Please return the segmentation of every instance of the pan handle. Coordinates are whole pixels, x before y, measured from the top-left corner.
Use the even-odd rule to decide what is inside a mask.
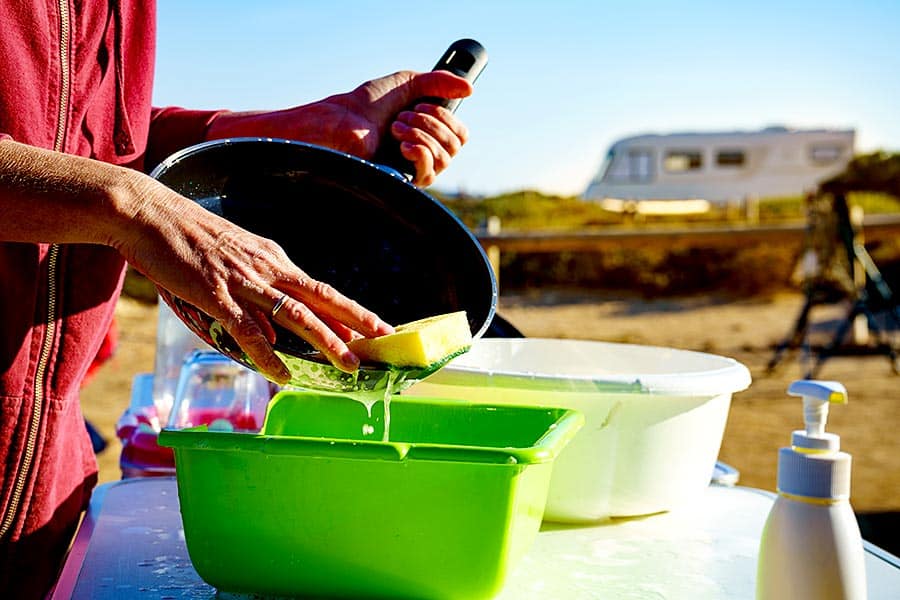
[[[460,39],[451,44],[432,70],[446,70],[464,78],[473,84],[485,67],[488,59],[486,51],[482,45],[473,39]],[[414,164],[401,155],[399,142],[388,133],[377,150],[373,159],[376,163],[395,170],[410,182],[414,179],[415,171]],[[452,99],[428,97],[415,100],[408,109],[423,102],[444,106],[454,113],[463,99]]]

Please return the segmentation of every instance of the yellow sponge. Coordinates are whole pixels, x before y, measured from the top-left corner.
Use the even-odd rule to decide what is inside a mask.
[[[364,338],[351,341],[347,345],[360,359],[361,363],[379,363],[396,366],[413,367],[428,367],[450,356],[456,355],[468,350],[472,342],[472,337],[465,311],[460,311],[426,318],[397,326],[394,333],[374,338]]]

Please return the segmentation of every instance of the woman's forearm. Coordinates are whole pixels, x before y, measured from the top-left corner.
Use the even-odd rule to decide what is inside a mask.
[[[193,110],[170,106],[152,108],[144,166],[145,172],[151,172],[159,163],[172,154],[182,149],[207,140],[207,131],[212,121],[225,111]]]
[[[0,241],[59,243],[93,243],[113,246],[119,249],[127,241],[129,220],[138,209],[137,202],[142,175],[131,170],[89,159],[38,148],[7,139],[0,141]]]

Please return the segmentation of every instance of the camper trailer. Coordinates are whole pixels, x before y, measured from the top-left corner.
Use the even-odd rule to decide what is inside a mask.
[[[740,201],[750,198],[794,196],[813,190],[820,182],[842,172],[854,154],[854,130],[795,130],[779,126],[750,132],[687,133],[637,136],[621,139],[612,145],[599,171],[584,193],[584,199],[598,202],[611,210],[634,210],[635,204],[652,204],[659,206],[699,207]]]

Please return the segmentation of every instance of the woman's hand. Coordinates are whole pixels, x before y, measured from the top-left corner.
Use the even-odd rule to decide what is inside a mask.
[[[369,337],[390,333],[394,330],[372,313],[326,284],[312,279],[296,266],[276,243],[251,233],[209,212],[148,177],[140,176],[138,187],[127,192],[142,200],[130,220],[132,232],[118,249],[132,265],[157,284],[218,320],[259,369],[275,381],[286,382],[290,375],[273,350],[275,340],[274,321],[317,348],[338,368],[351,372],[358,368],[359,360],[346,346],[346,342],[361,335]],[[287,299],[273,318],[272,310],[284,295]]]
[[[247,136],[288,138],[324,146],[370,160],[386,135],[392,135],[400,144],[401,154],[416,166],[414,183],[419,186],[430,186],[437,174],[445,169],[468,138],[468,130],[449,110],[432,104],[420,103],[408,110],[404,110],[418,99],[427,97],[462,98],[471,94],[472,88],[468,81],[446,71],[419,73],[403,71],[364,83],[351,92],[332,96],[318,102],[281,111],[254,113],[223,113],[213,121],[207,134],[208,139]]]

